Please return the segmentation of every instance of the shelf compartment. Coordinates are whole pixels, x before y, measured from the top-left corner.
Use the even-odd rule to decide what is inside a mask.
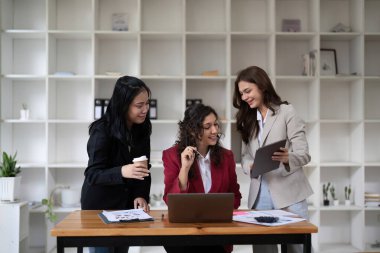
[[[45,125],[42,123],[1,123],[1,134],[2,144],[1,149],[6,150],[10,153],[13,153],[17,152],[17,159],[19,163],[45,164],[46,160],[46,149],[45,145],[46,141],[46,134]]]
[[[331,162],[338,163],[361,163],[363,158],[363,125],[359,123],[321,123],[320,128],[320,161],[323,163]]]
[[[311,167],[306,166],[302,168],[311,186],[314,193],[309,197],[307,198],[307,202],[309,207],[315,207],[319,206],[319,203],[318,194],[314,194],[317,193],[319,190],[319,183],[318,185],[319,179],[319,171],[317,167],[315,166],[309,166]]]
[[[380,49],[379,51],[380,45],[380,35],[376,36],[371,36],[367,35],[366,37],[365,35],[365,55],[364,53],[365,65],[364,67],[365,71],[365,76],[374,76],[379,77],[380,75]]]
[[[127,17],[128,27],[128,31],[138,31],[139,29],[138,0],[95,0],[95,29],[99,31],[112,31],[112,15],[118,13],[125,13]]]
[[[317,162],[319,161],[319,148],[318,150],[319,144],[319,137],[318,139],[319,133],[319,125],[316,123],[306,123],[306,136],[308,143],[309,149],[309,153],[311,157],[311,162],[310,160],[309,165],[313,165],[318,163]]]
[[[231,74],[236,75],[240,70],[244,69],[249,66],[255,65],[260,67],[265,70],[269,73],[270,66],[272,65],[270,61],[271,57],[270,58],[271,53],[270,46],[270,36],[252,35],[231,35]]]
[[[300,32],[313,32],[317,31],[317,14],[318,2],[309,0],[288,0],[286,1],[275,1],[276,3],[275,14],[276,12],[276,31],[282,31],[282,21],[285,19],[299,19],[301,25]]]
[[[226,93],[227,85],[227,80],[214,80],[210,79],[210,80],[204,79],[197,80],[187,79],[186,82],[186,99],[202,99],[202,103],[210,106],[214,108],[218,115],[220,120],[224,120],[228,117],[226,116],[227,112],[227,107],[228,107],[227,103],[221,103],[221,101],[230,101]]]
[[[95,65],[96,70],[95,71],[97,75],[106,75],[111,72],[118,72],[122,74],[122,75],[126,74],[134,76],[138,75],[139,71],[139,61],[138,44],[138,40],[137,36],[133,34],[117,33],[107,35],[103,34],[96,34],[95,39]]]
[[[364,87],[364,102],[365,119],[368,120],[380,120],[380,111],[377,109],[380,108],[380,101],[378,97],[380,93],[380,79],[376,80],[371,80],[367,79],[369,80],[365,80]]]
[[[268,1],[264,0],[255,0],[251,1],[241,0],[235,0],[231,2],[231,31],[236,32],[269,32],[274,30],[272,21],[270,17],[273,15],[270,7]],[[251,22],[247,22],[248,19]]]
[[[58,72],[71,72],[74,76],[79,75],[88,76],[93,74],[93,66],[92,43],[91,38],[86,35],[83,36],[79,34],[78,35],[70,33],[71,34],[50,34],[48,39],[49,55],[48,63],[49,65],[49,74],[54,75]]]
[[[178,35],[143,35],[141,39],[141,75],[166,76],[178,76],[182,75],[184,71],[183,50],[183,39]]]
[[[364,150],[365,162],[375,163],[379,163],[380,161],[380,151],[379,147],[380,139],[380,123],[365,123],[365,127],[364,132],[365,130],[364,143]]]
[[[276,75],[291,76],[302,76],[304,63],[302,55],[307,54],[317,48],[317,37],[309,35],[296,35],[291,36],[284,34],[282,34],[276,37],[276,54],[275,61],[276,71]]]
[[[362,32],[363,23],[363,18],[362,9],[363,11],[362,1],[350,0],[320,0],[320,32],[330,32],[333,27],[339,23],[342,23],[343,25],[351,27],[353,32]]]
[[[366,166],[365,169],[365,192],[372,193],[380,194],[380,185],[378,181],[378,178],[380,178],[380,165],[378,166]],[[380,216],[380,208],[378,208],[379,214]],[[380,221],[380,220],[378,221],[379,223]]]
[[[60,120],[91,120],[93,114],[91,109],[93,104],[92,93],[92,89],[91,80],[83,80],[71,79],[67,80],[63,79],[49,79],[49,104],[48,111],[49,119]]]
[[[241,134],[237,131],[237,127],[236,123],[232,123],[231,125],[230,123],[230,131],[231,143],[229,147],[228,146],[226,147],[230,149],[233,151],[236,164],[237,163],[241,163],[242,141]]]
[[[318,81],[311,79],[312,80],[292,79],[288,80],[284,79],[276,79],[276,89],[278,93],[282,99],[287,101],[294,106],[298,114],[305,122],[316,121],[318,118],[318,96],[315,95],[319,93],[318,88]]]
[[[64,205],[62,202],[62,191],[64,187],[69,187],[70,190],[74,191],[77,196],[78,201],[75,206],[78,209],[80,209],[80,197],[82,185],[84,181],[85,177],[84,176],[84,172],[86,167],[78,168],[62,168],[55,167],[57,168],[48,168],[47,176],[48,180],[47,187],[49,196],[54,190],[54,194],[55,205],[59,207],[69,207]],[[73,180],[74,177],[77,180]]]
[[[327,49],[336,49],[337,67],[338,75],[345,76],[360,76],[364,74],[363,67],[364,63],[363,62],[363,41],[361,35],[343,36],[339,34],[325,35],[321,35],[320,40],[320,47]]]
[[[45,84],[44,80],[32,79],[13,79],[3,78],[1,88],[2,86],[1,93],[8,95],[1,98],[1,107],[2,111],[1,116],[2,119],[10,120],[15,119],[15,120],[20,119],[20,109],[22,109],[22,105],[25,104],[29,110],[29,119],[26,121],[33,120],[46,120],[46,91]]]
[[[362,183],[364,180],[364,168],[362,167],[354,166],[350,167],[346,166],[321,166],[320,174],[320,180],[321,184],[319,193],[321,206],[327,210],[354,210],[364,205],[364,187]],[[328,182],[332,182],[330,183],[335,187],[335,191],[336,197],[339,201],[339,206],[337,207],[333,206],[332,199],[329,191],[328,195],[330,202],[330,206],[326,207],[323,207],[323,202],[322,185]],[[344,206],[345,198],[345,193],[344,191],[345,187],[350,185],[352,190],[350,200],[352,205],[348,206]]]
[[[48,123],[48,160],[49,164],[60,163],[84,163],[88,161],[88,156],[86,150],[87,143],[88,139],[88,123]]]
[[[184,9],[182,5],[183,1],[173,0],[165,0],[161,1],[151,0],[142,0],[141,3],[142,12],[141,25],[141,31],[156,31],[175,32],[179,32],[183,31],[183,13]]]
[[[380,229],[379,231],[380,223],[380,209],[377,210],[365,211],[365,234],[364,239],[365,237],[365,247],[366,245],[365,251],[368,252],[378,252],[380,251],[380,247],[374,247],[370,246],[372,245],[379,242],[380,234]]]
[[[363,81],[361,80],[331,79],[321,80],[320,87],[320,120],[332,120],[355,121],[359,121],[363,119]]]
[[[46,189],[45,188],[46,183],[45,180],[45,168],[43,167],[22,167],[21,170],[21,186],[20,190],[21,196],[19,197],[23,200],[28,201],[35,201],[40,202],[45,196]]]
[[[150,157],[152,162],[162,161],[162,151],[167,149],[173,146],[175,143],[177,137],[178,129],[178,124],[176,123],[154,123],[152,124],[151,147],[151,157]]]
[[[150,89],[152,94],[151,99],[157,99],[157,120],[177,120],[183,118],[183,112],[184,104],[183,106],[184,96],[184,90],[182,80],[178,80],[164,79],[165,80],[157,79],[149,79],[143,78],[143,80]]]
[[[46,43],[44,39],[36,38],[28,38],[29,36],[22,38],[14,37],[8,34],[10,36],[2,36],[1,46],[2,48],[2,67],[1,73],[5,75],[46,75]]]
[[[319,231],[320,252],[359,252],[363,247],[362,243],[364,239],[363,236],[364,229],[363,224],[364,214],[360,211],[341,211],[337,212],[333,211],[329,212],[325,211],[321,213]]]
[[[93,14],[92,12],[93,8],[91,0],[53,0],[48,2],[48,24],[49,30],[79,30],[77,31],[85,30],[89,30],[93,29]]]
[[[30,1],[18,0],[13,1],[7,0],[2,1],[1,19],[2,29],[7,30],[7,29],[26,30],[46,30],[46,18],[45,11],[46,7],[45,4],[46,0],[28,0]]]
[[[226,12],[227,4],[226,0],[186,0],[186,31],[195,32],[225,32],[227,24]]]
[[[380,21],[380,14],[379,16],[380,10],[380,2],[376,0],[364,0],[365,23],[364,26],[365,32],[367,32],[380,33],[380,25],[379,27]]]
[[[197,76],[201,75],[205,71],[211,71],[216,70],[219,72],[219,76],[224,76],[227,74],[226,53],[226,36],[191,35],[187,35],[186,40],[186,75],[192,75]]]

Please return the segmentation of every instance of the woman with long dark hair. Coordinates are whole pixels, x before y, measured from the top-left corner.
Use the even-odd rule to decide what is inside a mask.
[[[252,169],[256,151],[258,148],[281,140],[286,139],[286,146],[272,155],[272,160],[281,162],[279,168],[266,173],[257,177],[251,177],[248,201],[248,208],[261,210],[282,209],[295,213],[304,218],[308,219],[306,198],[313,193],[302,167],[308,163],[310,159],[305,131],[305,124],[297,114],[293,106],[282,100],[276,92],[270,79],[264,70],[256,66],[252,66],[240,71],[237,77],[234,88],[233,104],[238,110],[236,117],[237,129],[240,133],[243,141],[242,150],[242,166],[245,173],[249,175]],[[253,245],[254,252],[277,252],[277,245]],[[302,252],[302,246],[292,245],[287,252]]]
[[[85,179],[82,187],[81,200],[81,206],[83,210],[108,210],[142,208],[146,211],[149,211],[149,198],[151,182],[151,178],[149,169],[150,147],[150,137],[152,129],[151,123],[147,114],[149,109],[150,90],[143,81],[137,78],[129,76],[125,76],[118,79],[115,85],[114,90],[105,114],[99,119],[95,121],[90,125],[89,130],[90,135],[87,146],[87,150],[89,158],[88,165],[85,171]],[[148,159],[146,163],[139,163],[133,164],[132,159],[145,155]],[[90,252],[109,252],[107,248],[90,248]],[[115,252],[128,252],[128,247],[117,247]]]
[[[164,202],[167,202],[167,194],[172,193],[234,193],[234,208],[239,208],[241,197],[235,169],[235,161],[232,152],[222,147],[220,143],[221,130],[216,111],[212,107],[201,104],[197,104],[186,108],[184,119],[179,124],[178,138],[174,146],[168,149],[163,151],[163,158],[165,180]],[[232,246],[188,246],[186,247],[165,247],[167,252],[231,252]]]

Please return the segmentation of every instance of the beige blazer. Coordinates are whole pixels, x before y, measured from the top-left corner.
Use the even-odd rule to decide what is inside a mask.
[[[313,193],[310,185],[302,167],[310,161],[310,157],[305,132],[305,124],[297,114],[293,106],[283,104],[275,108],[275,116],[269,109],[264,127],[262,137],[262,146],[284,139],[287,139],[286,147],[289,149],[289,164],[285,166],[281,162],[279,168],[256,178],[251,178],[248,202],[248,208],[251,208],[255,202],[260,188],[261,177],[264,177],[268,184],[275,208],[283,208],[289,206],[305,199]],[[260,146],[257,138],[253,138],[247,145],[243,141],[242,150],[242,166],[244,173],[250,176],[250,169],[253,163],[256,151]]]

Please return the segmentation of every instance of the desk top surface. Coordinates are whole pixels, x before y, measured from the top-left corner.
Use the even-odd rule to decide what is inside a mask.
[[[79,210],[71,213],[55,226],[51,231],[51,235],[59,237],[78,236],[135,236],[178,235],[217,235],[260,234],[308,234],[315,233],[319,230],[316,226],[307,221],[300,222],[276,227],[269,227],[239,222],[223,223],[169,223],[168,218],[167,211],[154,210],[149,213],[154,219],[154,221],[137,222],[129,223],[121,223],[105,224],[99,217],[100,210]]]

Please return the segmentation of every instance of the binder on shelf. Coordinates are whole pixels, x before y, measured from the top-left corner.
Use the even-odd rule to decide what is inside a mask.
[[[157,119],[157,99],[150,99],[149,104],[149,118],[152,119]]]
[[[197,104],[201,104],[202,103],[202,99],[186,99],[186,108],[193,105]]]
[[[100,119],[103,114],[102,109],[103,111],[103,103],[102,99],[95,98],[94,103],[95,107],[94,105],[94,117],[95,121],[96,119]]]
[[[108,105],[109,105],[110,99],[103,99],[103,103],[102,114],[103,115],[106,113]]]
[[[94,103],[95,103],[94,114],[94,120],[99,119],[104,115],[106,111],[110,100],[108,99],[95,98]]]

